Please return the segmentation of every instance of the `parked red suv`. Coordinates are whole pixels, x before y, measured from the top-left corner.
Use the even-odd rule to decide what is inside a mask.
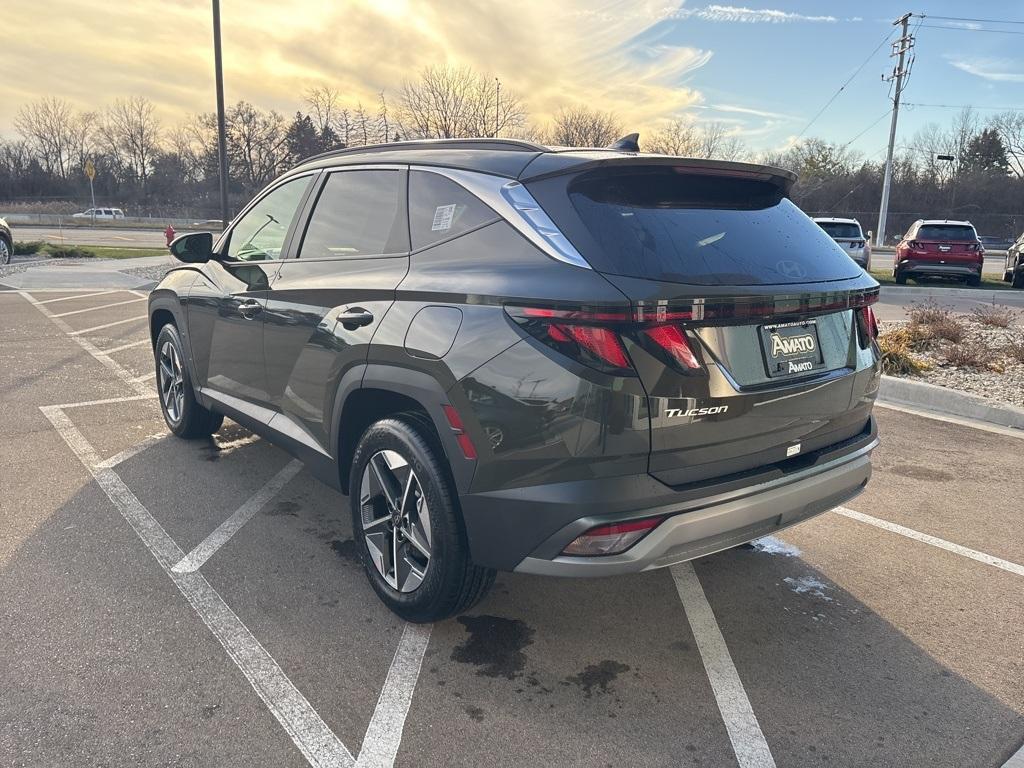
[[[920,277],[939,277],[958,278],[973,286],[980,285],[984,258],[984,249],[972,224],[967,221],[929,220],[918,220],[910,228],[897,247],[893,274],[897,284],[905,284],[908,277],[916,279]]]

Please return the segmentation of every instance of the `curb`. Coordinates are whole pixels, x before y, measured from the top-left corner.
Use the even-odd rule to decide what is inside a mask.
[[[906,286],[882,285],[880,295],[884,296],[888,293],[908,294],[912,296],[918,295],[955,296],[973,295],[982,298],[990,297],[994,300],[1002,296],[1013,295],[1017,292],[1008,289],[964,288],[931,287],[921,286]]]
[[[881,402],[902,405],[936,413],[964,418],[1024,430],[1024,409],[1007,404],[997,403],[980,396],[922,382],[882,375],[878,397]]]

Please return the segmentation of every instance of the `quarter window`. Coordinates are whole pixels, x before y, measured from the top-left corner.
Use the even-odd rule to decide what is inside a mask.
[[[244,261],[280,260],[287,234],[300,203],[311,181],[312,176],[305,176],[287,182],[277,187],[256,203],[237,223],[231,231],[227,252],[228,258]]]
[[[305,234],[299,254],[300,258],[356,257],[408,252],[408,237],[402,202],[404,189],[401,172],[389,170],[368,170],[364,171],[341,171],[330,174],[320,194]]]
[[[410,226],[413,249],[420,249],[462,234],[481,225],[498,219],[497,214],[480,200],[456,183],[436,173],[420,171],[413,171],[410,175]]]

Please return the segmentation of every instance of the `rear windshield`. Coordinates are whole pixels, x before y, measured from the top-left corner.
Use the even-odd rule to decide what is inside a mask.
[[[567,189],[571,207],[559,206],[547,211],[596,270],[615,274],[674,282],[708,285],[787,284],[853,278],[859,275],[859,268],[829,236],[791,202],[774,183],[756,179],[697,174],[668,166],[602,170],[584,174],[571,181]],[[571,211],[579,217],[572,222]]]
[[[915,239],[922,240],[966,242],[975,242],[978,238],[972,226],[956,225],[921,225]]]
[[[820,227],[832,238],[850,239],[862,239],[862,234],[859,226],[856,224],[840,222],[817,222]]]

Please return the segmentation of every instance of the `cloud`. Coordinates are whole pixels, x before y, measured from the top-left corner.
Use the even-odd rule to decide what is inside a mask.
[[[718,112],[733,113],[758,117],[769,118],[773,118],[779,120],[794,120],[799,119],[793,116],[775,112],[760,110],[752,108],[725,104],[711,104],[707,108]]]
[[[754,9],[742,6],[734,6],[714,4],[696,8],[677,8],[655,7],[623,9],[589,9],[577,11],[577,16],[598,18],[607,23],[613,23],[624,18],[644,18],[649,22],[694,19],[710,22],[757,24],[775,24],[799,22],[810,23],[836,23],[841,21],[862,22],[862,17],[838,17],[831,15],[810,15],[776,9]]]
[[[710,49],[661,43],[633,44],[654,18],[664,16],[666,0],[525,0],[501,4],[488,0],[305,0],[285,4],[270,0],[249,0],[222,6],[226,96],[229,103],[241,99],[288,114],[302,107],[301,94],[308,86],[324,83],[339,89],[346,101],[373,105],[382,89],[393,103],[402,84],[428,65],[465,65],[501,79],[502,86],[521,95],[535,121],[544,122],[562,105],[577,103],[615,112],[625,123],[640,126],[701,103],[703,96],[687,81],[713,57]],[[212,52],[209,4],[200,0],[145,0],[84,6],[80,0],[48,0],[45,15],[27,0],[16,0],[12,9],[5,6],[5,25],[20,30],[0,47],[0,71],[17,74],[0,80],[0,132],[7,131],[19,105],[46,94],[65,98],[81,109],[99,109],[119,97],[136,94],[153,99],[165,125],[180,122],[188,113],[212,111],[214,105]],[[617,20],[611,25],[584,11],[594,8]],[[42,55],[40,39],[74,42],[48,48]]]
[[[995,82],[1024,82],[1024,72],[1011,70],[1020,65],[1016,62],[1004,59],[979,58],[971,59],[958,59],[951,56],[946,56],[947,61],[954,67],[971,75]]]

